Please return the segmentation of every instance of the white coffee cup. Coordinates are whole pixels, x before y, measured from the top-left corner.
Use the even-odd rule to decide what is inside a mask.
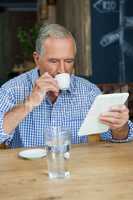
[[[58,84],[60,90],[67,90],[69,88],[70,84],[70,74],[68,73],[60,73],[62,74],[57,74],[55,77],[56,80]]]

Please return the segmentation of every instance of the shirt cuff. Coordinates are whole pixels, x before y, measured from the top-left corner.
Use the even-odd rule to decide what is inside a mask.
[[[110,130],[105,133],[102,134],[102,139],[107,141],[107,140],[111,142],[117,143],[121,143],[133,141],[133,121],[132,123],[129,119],[128,124],[129,129],[128,133],[128,137],[125,139],[113,139],[112,136],[112,131]]]

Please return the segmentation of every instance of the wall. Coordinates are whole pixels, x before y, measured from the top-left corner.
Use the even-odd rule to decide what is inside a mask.
[[[62,0],[58,0],[56,1],[57,11],[57,23],[58,23],[64,26],[70,30],[75,38],[76,38],[78,52],[77,53],[75,65],[76,66],[75,69],[76,74],[83,75],[87,75],[87,76],[91,74],[91,54],[90,35],[90,1],[88,0]]]
[[[24,12],[18,11],[20,12],[11,11],[13,12],[6,12],[0,13],[0,84],[4,82],[9,79],[9,74],[12,70],[13,66],[19,62],[21,62],[21,50],[19,42],[17,36],[18,27],[20,26],[23,27],[32,27],[36,22],[36,12]]]
[[[8,14],[6,12],[2,12],[1,14],[0,12],[0,84],[4,82],[7,76],[8,70],[9,70],[10,62],[10,58],[9,54],[10,50],[10,46],[9,31],[9,27],[8,29],[9,25]]]

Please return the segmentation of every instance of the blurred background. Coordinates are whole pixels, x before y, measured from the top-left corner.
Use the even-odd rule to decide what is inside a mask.
[[[68,28],[72,33],[76,39],[78,48],[78,52],[75,65],[75,74],[86,78],[97,84],[127,84],[133,82],[133,5],[133,1],[129,0],[0,0],[0,84],[4,83],[5,81],[34,67],[34,64],[32,58],[32,53],[34,50],[34,46],[36,37],[39,27],[42,23],[58,23]]]

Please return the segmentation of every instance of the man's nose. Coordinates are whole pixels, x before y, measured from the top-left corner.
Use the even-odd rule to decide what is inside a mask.
[[[65,71],[65,62],[64,61],[60,61],[58,69],[58,73],[64,73]]]

